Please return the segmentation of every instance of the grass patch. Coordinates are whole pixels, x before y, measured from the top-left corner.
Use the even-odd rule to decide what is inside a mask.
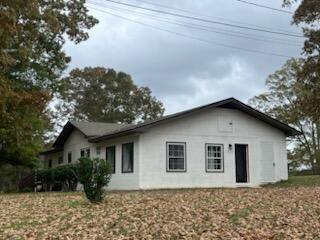
[[[67,202],[66,200],[66,205],[71,208],[76,208],[82,206],[86,206],[90,204],[86,201],[82,200],[68,200]]]
[[[320,186],[320,175],[312,175],[308,176],[290,176],[287,181],[282,181],[272,184],[268,184],[264,186],[266,187],[280,187],[284,188],[293,187],[311,187]]]
[[[14,222],[4,227],[6,229],[10,228],[14,230],[17,230],[22,229],[28,227],[35,227],[41,224],[41,223],[35,220],[31,220],[25,219],[24,220],[20,220],[16,222]]]
[[[242,219],[248,217],[251,212],[251,209],[247,208],[242,208],[244,209],[241,209],[235,213],[230,216],[229,219],[230,223],[235,224],[237,224],[241,218]]]

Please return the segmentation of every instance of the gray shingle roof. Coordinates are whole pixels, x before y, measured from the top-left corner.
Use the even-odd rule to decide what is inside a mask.
[[[74,129],[76,129],[83,133],[87,138],[99,136],[111,132],[117,131],[126,126],[126,125],[122,124],[110,123],[95,122],[75,121],[68,121],[59,135],[53,145],[54,148],[61,148],[67,139]]]
[[[150,128],[163,122],[176,119],[190,115],[211,108],[220,108],[218,107],[226,108],[237,109],[270,125],[284,132],[288,136],[292,136],[301,134],[300,132],[290,126],[267,115],[249,106],[234,98],[229,98],[224,100],[205,105],[184,111],[162,117],[155,120],[147,121],[137,124],[129,124],[127,125],[111,123],[91,122],[69,121],[65,126],[53,145],[54,148],[62,147],[64,143],[68,137],[75,128],[82,132],[87,138],[88,136],[90,142],[97,142],[113,138],[127,135],[136,133],[140,133]]]
[[[122,124],[111,123],[95,122],[75,121],[71,121],[69,122],[85,135],[88,137],[91,137],[101,135],[105,133],[115,131],[120,129],[124,127],[126,125]]]
[[[121,128],[89,139],[90,142],[98,142],[104,140],[127,135],[130,134],[143,132],[144,130],[161,123],[165,121],[176,119],[182,117],[202,111],[211,108],[225,108],[236,109],[241,111],[266,123],[284,132],[288,136],[292,136],[301,134],[302,133],[288,125],[261,112],[238,100],[234,98],[229,98],[223,100],[205,105],[187,110],[169,115],[153,120],[137,124],[128,125]]]

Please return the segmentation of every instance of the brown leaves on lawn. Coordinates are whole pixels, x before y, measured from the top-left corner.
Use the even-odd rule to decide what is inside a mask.
[[[307,188],[285,189],[274,188],[248,189],[201,189],[145,191],[109,193],[103,204],[95,205],[88,203],[81,193],[58,193],[16,194],[0,195],[0,239],[320,239],[320,187]]]

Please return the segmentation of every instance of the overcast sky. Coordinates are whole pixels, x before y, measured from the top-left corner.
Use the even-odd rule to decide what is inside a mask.
[[[102,0],[87,0],[91,5],[90,13],[99,19],[99,24],[89,31],[90,39],[77,45],[66,43],[65,50],[72,58],[69,70],[75,67],[96,66],[102,66],[129,73],[137,85],[150,87],[154,95],[163,102],[167,114],[230,97],[234,97],[245,102],[255,95],[265,91],[265,80],[269,74],[280,68],[288,58],[284,57],[271,56],[224,47],[219,44],[295,57],[301,53],[303,39],[294,37],[254,31],[175,17],[112,3]],[[245,4],[236,0],[147,0],[143,2],[136,0],[117,0],[117,1],[189,16],[193,16],[231,24],[257,28],[253,25],[263,26],[271,31],[288,32],[301,34],[300,29],[290,25],[291,19],[291,14],[279,12]],[[259,41],[190,28],[190,24],[207,26],[210,31],[233,31],[240,32],[246,37],[264,39],[264,41]],[[282,0],[247,0],[254,3],[263,4],[281,9]],[[158,5],[151,5],[144,2],[165,5],[194,12],[196,14],[165,8]],[[177,21],[190,23],[188,27],[162,21]],[[131,12],[136,11],[161,17],[161,21],[153,17]],[[271,38],[281,39],[281,42],[268,42]],[[147,24],[164,30],[159,30],[136,22]],[[105,12],[112,13],[126,18],[121,18],[111,15]],[[200,39],[211,43],[195,40]],[[129,9],[130,12],[122,9]],[[132,22],[127,19],[136,21]]]

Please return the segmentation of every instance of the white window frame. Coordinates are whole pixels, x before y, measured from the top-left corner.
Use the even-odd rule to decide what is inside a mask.
[[[122,144],[121,155],[121,173],[133,173],[134,171],[134,142],[127,142],[129,143],[124,143]],[[124,147],[126,146],[130,146],[128,145],[132,146],[132,169],[129,170],[125,169],[124,168]],[[131,160],[130,158],[129,160]]]
[[[205,154],[206,168],[206,172],[224,172],[224,146],[223,144],[207,143],[205,145]],[[208,154],[208,147],[210,146],[217,147],[221,147],[221,156],[219,157],[209,157]],[[209,159],[217,160],[220,159],[221,161],[221,169],[209,169],[208,167],[209,163]]]
[[[167,172],[186,172],[187,170],[186,152],[186,142],[166,142],[166,168]],[[184,148],[184,168],[182,169],[171,169],[169,168],[170,164],[169,165],[170,158],[175,158],[169,156],[169,146],[171,145],[176,145],[183,146]]]
[[[90,157],[91,153],[90,147],[88,147],[80,149],[80,158],[81,156],[81,151],[84,151],[84,157],[90,158],[91,156]],[[87,153],[89,149],[89,156],[87,156]]]
[[[96,155],[99,156],[101,155],[101,146],[96,146]]]
[[[114,150],[114,157],[113,162],[110,163],[113,165],[113,168],[111,172],[111,174],[115,174],[116,172],[116,163],[117,149],[116,145],[108,145],[110,146],[106,146],[105,151],[105,158],[108,162],[110,160],[108,159],[107,158],[107,153],[108,153],[107,149],[110,148],[110,149],[113,148]]]

